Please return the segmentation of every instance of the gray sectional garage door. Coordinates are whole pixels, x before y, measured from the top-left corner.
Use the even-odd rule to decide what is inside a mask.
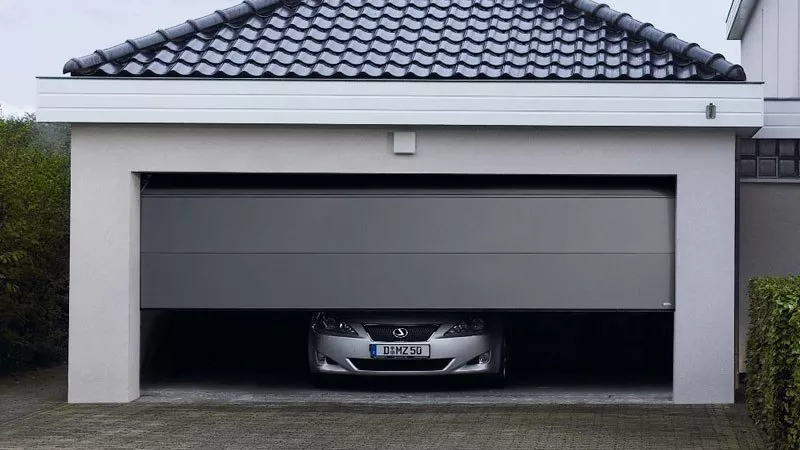
[[[441,190],[407,189],[314,190],[310,189],[150,189],[142,192],[141,301],[143,308],[233,309],[266,308],[529,309],[622,309],[654,310],[672,309],[674,252],[674,195],[655,189],[505,189]]]

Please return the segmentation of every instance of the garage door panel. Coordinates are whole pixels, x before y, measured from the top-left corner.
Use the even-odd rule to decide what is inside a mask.
[[[387,254],[375,255],[353,254],[145,254],[142,258],[142,308],[195,308],[224,309],[261,308],[446,309],[488,308],[517,309],[665,309],[664,303],[673,303],[673,254]]]
[[[669,253],[674,251],[674,199],[667,197],[635,197],[592,195],[584,194],[578,197],[556,196],[530,196],[522,193],[505,197],[475,196],[303,196],[144,196],[142,202],[142,252],[147,253]]]

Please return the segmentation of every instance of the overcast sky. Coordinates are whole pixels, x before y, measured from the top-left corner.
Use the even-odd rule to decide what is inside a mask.
[[[189,19],[203,16],[215,10],[236,4],[238,0],[34,0],[0,0],[0,104],[6,113],[35,110],[35,76],[60,76],[63,65],[69,58],[90,53],[96,49],[110,47],[130,38],[148,34],[160,28],[166,28]],[[737,64],[740,60],[738,42],[725,41],[725,21],[731,0],[604,0],[616,10],[627,12],[640,21],[650,22],[664,31],[675,33],[682,39],[699,43],[710,51],[722,53]]]

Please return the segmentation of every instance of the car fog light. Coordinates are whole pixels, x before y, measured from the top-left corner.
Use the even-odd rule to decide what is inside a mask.
[[[326,363],[326,359],[325,355],[319,352],[316,352],[316,360],[318,364],[322,365]]]
[[[491,352],[487,352],[479,356],[478,361],[479,364],[487,364],[489,363],[491,358]]]

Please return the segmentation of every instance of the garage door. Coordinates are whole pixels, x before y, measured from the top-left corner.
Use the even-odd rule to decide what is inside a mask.
[[[619,309],[656,310],[673,309],[674,223],[674,195],[668,190],[644,187],[588,187],[563,186],[454,188],[416,187],[305,188],[257,187],[152,188],[143,190],[141,236],[141,308],[222,309],[350,308],[355,309]]]

